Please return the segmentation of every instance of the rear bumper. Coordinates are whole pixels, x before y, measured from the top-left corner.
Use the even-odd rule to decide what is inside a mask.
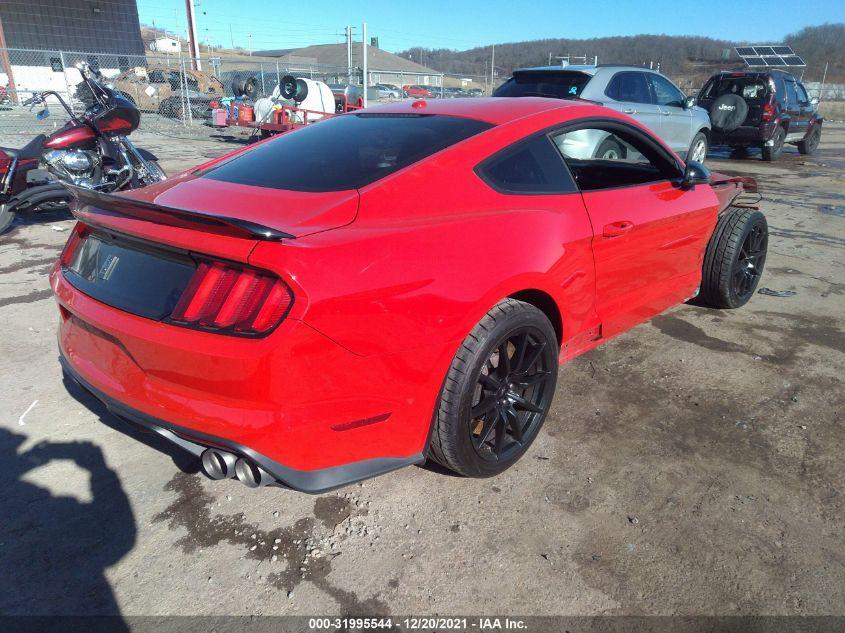
[[[286,486],[298,491],[314,494],[320,493],[358,481],[386,473],[406,466],[425,462],[425,457],[422,452],[406,458],[378,458],[360,461],[336,467],[307,471],[293,469],[247,447],[230,440],[179,427],[127,406],[94,387],[81,376],[64,356],[60,355],[59,359],[65,375],[104,404],[109,411],[123,420],[143,427],[152,431],[190,453],[198,457],[209,447],[224,448],[240,456],[249,458]]]
[[[194,452],[209,444],[249,457],[292,489],[315,492],[422,461],[435,404],[453,350],[441,345],[392,354],[362,356],[354,354],[300,320],[288,318],[270,335],[261,339],[245,339],[192,330],[129,314],[94,300],[73,287],[56,266],[50,280],[60,307],[59,347],[67,373],[121,417],[149,427],[172,440],[161,428],[181,439],[177,443]]]
[[[776,126],[775,123],[767,123],[757,126],[742,126],[734,130],[727,132],[712,130],[711,135],[711,146],[724,145],[738,146],[763,144],[771,138]]]

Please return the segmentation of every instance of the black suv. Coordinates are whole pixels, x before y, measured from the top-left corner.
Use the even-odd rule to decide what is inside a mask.
[[[772,161],[779,157],[786,143],[796,144],[801,154],[811,154],[817,147],[821,136],[822,118],[817,112],[818,99],[810,99],[803,85],[791,74],[785,71],[773,69],[757,72],[749,71],[723,72],[713,75],[705,84],[698,95],[697,104],[709,111],[712,126],[711,145],[726,145],[734,148],[761,147],[763,160]]]

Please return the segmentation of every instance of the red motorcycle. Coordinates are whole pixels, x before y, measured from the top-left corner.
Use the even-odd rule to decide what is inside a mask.
[[[32,107],[40,102],[45,107],[37,115],[40,120],[49,115],[47,96],[55,97],[71,118],[65,125],[48,136],[41,134],[20,149],[0,147],[0,234],[11,224],[16,213],[28,213],[65,208],[71,196],[63,184],[106,192],[133,189],[164,180],[166,176],[152,153],[135,146],[127,137],[139,126],[140,112],[133,103],[112,91],[104,82],[99,72],[82,63],[78,68],[93,97],[92,104],[78,117],[56,91],[46,91],[24,101],[22,105]]]

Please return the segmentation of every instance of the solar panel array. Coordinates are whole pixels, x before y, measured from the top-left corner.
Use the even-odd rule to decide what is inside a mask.
[[[735,49],[739,57],[745,62],[747,66],[770,67],[786,66],[801,67],[806,66],[804,60],[796,54],[789,46],[777,45],[773,46],[754,46],[736,47]]]

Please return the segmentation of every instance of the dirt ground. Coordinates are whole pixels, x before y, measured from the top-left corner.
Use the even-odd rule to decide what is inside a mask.
[[[46,276],[73,223],[62,214],[19,222],[0,238],[0,470],[4,491],[0,546],[0,614],[367,614],[672,615],[845,614],[845,471],[843,467],[845,344],[845,125],[827,126],[817,155],[803,158],[791,146],[779,163],[763,163],[757,154],[738,160],[714,150],[709,160],[711,168],[759,178],[772,234],[762,287],[796,292],[791,298],[757,295],[739,311],[714,311],[683,304],[561,368],[553,409],[535,445],[515,467],[494,480],[456,478],[434,467],[413,467],[318,497],[276,488],[250,490],[234,480],[211,482],[185,456],[128,427],[62,379],[56,348],[57,313]],[[185,140],[138,134],[137,143],[160,154],[170,173],[239,146],[234,139]]]

